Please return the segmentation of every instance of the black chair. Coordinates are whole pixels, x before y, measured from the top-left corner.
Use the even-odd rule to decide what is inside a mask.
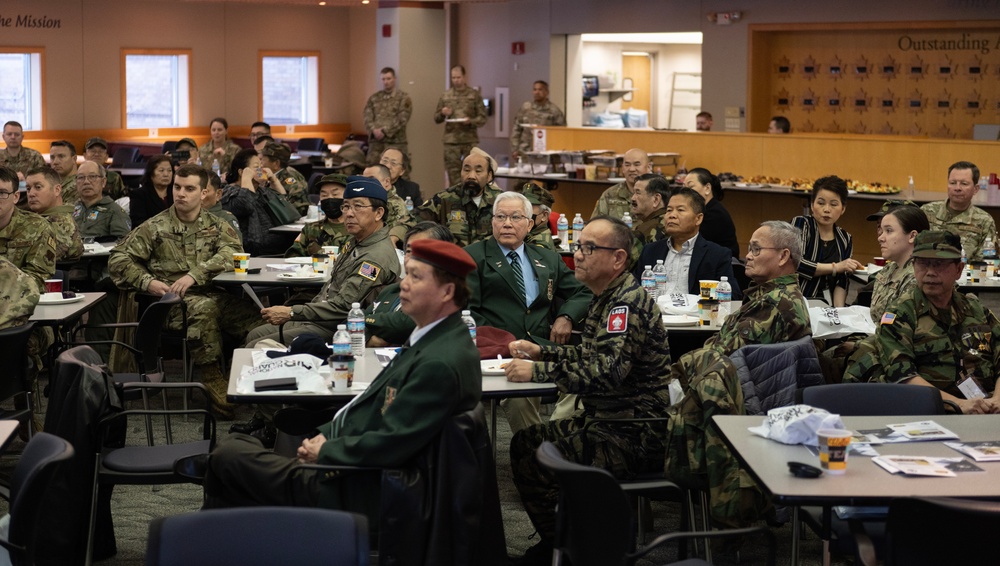
[[[29,440],[34,430],[33,417],[33,402],[31,388],[27,380],[29,358],[25,354],[29,338],[36,324],[30,321],[22,326],[0,330],[0,359],[5,360],[10,364],[0,377],[0,402],[15,401],[14,409],[0,411],[0,418],[16,420],[27,430]]]
[[[42,512],[57,513],[61,510],[47,507],[41,504],[41,497],[49,487],[49,482],[58,465],[72,458],[74,451],[69,442],[55,435],[40,432],[29,441],[14,469],[10,492],[10,523],[6,538],[0,537],[0,544],[9,554],[13,564],[34,564],[36,551],[35,538],[37,521]]]
[[[307,191],[310,195],[317,194],[318,196],[318,191],[316,188],[316,184],[319,180],[324,174],[320,172],[314,172],[309,176],[307,185],[309,190]]]
[[[178,143],[178,141],[168,140],[163,143],[161,150],[161,154],[166,154],[173,151]]]
[[[149,566],[187,566],[199,564],[238,564],[246,566],[268,566],[276,564],[293,564],[299,566],[353,565],[365,566],[369,563],[368,520],[362,515],[320,508],[272,507],[249,507],[210,510],[156,519],[151,523],[145,563]]]
[[[323,152],[327,151],[327,146],[324,138],[300,138],[298,142],[297,150],[299,153],[304,152]]]
[[[129,166],[140,162],[140,150],[136,147],[119,147],[115,152],[112,159],[112,163],[111,167],[117,168]]]
[[[996,560],[994,544],[996,533],[1000,531],[1000,501],[975,501],[947,498],[916,498],[894,499],[890,505],[888,521],[886,566],[915,566],[953,564],[988,564]]]
[[[776,557],[776,544],[774,535],[766,527],[700,532],[685,532],[662,535],[639,551],[631,552],[634,536],[629,516],[631,512],[627,498],[614,477],[605,470],[573,463],[564,459],[554,444],[545,441],[536,452],[539,463],[555,475],[560,489],[557,509],[556,536],[554,543],[556,565],[565,556],[573,566],[610,566],[634,564],[654,549],[676,541],[679,546],[689,539],[700,539],[750,536],[764,536],[769,548],[767,564],[774,565]],[[709,563],[695,559],[689,559],[682,562],[685,566],[705,565]]]

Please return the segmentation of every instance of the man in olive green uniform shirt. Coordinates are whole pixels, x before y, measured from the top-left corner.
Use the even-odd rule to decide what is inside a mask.
[[[307,214],[310,203],[308,195],[308,183],[302,174],[297,170],[288,166],[291,155],[291,150],[287,145],[274,142],[268,142],[260,153],[261,163],[263,167],[271,169],[284,187],[288,200],[303,216]]]
[[[633,219],[633,230],[640,252],[642,246],[663,239],[667,236],[663,228],[663,220],[671,194],[671,188],[664,177],[646,173],[637,178],[631,200],[631,215]]]
[[[16,172],[19,179],[23,179],[29,170],[45,166],[45,161],[40,152],[22,145],[23,139],[23,128],[17,121],[8,121],[3,128],[4,149],[0,149],[0,167],[6,167]]]
[[[306,257],[322,252],[322,248],[326,246],[338,246],[342,253],[352,236],[348,232],[342,220],[343,212],[341,208],[344,201],[343,197],[348,178],[340,174],[328,174],[319,179],[316,186],[320,196],[319,205],[325,216],[324,220],[306,223],[301,232],[286,252],[284,257]]]
[[[28,170],[26,174],[27,196],[28,206],[31,211],[40,215],[49,222],[55,241],[56,260],[60,261],[77,259],[82,255],[84,248],[80,232],[73,218],[73,207],[67,204],[63,204],[58,174],[48,166]]]
[[[521,191],[532,205],[532,226],[525,240],[528,243],[557,252],[549,224],[549,217],[554,199],[550,192],[533,182],[528,182],[521,187]]]
[[[344,204],[344,222],[348,231],[353,237],[344,248],[334,265],[330,279],[311,302],[302,305],[269,307],[261,311],[265,323],[252,330],[247,338],[248,347],[253,347],[261,339],[282,340],[287,344],[296,336],[306,333],[318,334],[328,341],[332,337],[337,324],[344,324],[352,303],[357,302],[364,308],[373,300],[381,288],[396,281],[400,268],[398,258],[382,220],[386,212],[386,192],[379,182],[372,178],[353,176],[348,178]]]
[[[921,208],[926,214],[932,230],[947,230],[961,237],[962,247],[968,262],[982,261],[982,247],[987,237],[997,241],[997,235],[995,223],[991,215],[973,204],[972,200],[978,192],[980,172],[977,165],[964,161],[953,163],[949,168],[948,185],[948,198],[944,201],[937,201],[925,204]]]
[[[399,246],[407,232],[416,222],[407,209],[405,202],[397,193],[391,181],[391,174],[386,166],[379,164],[369,166],[363,171],[362,175],[376,179],[383,187],[387,193],[389,211],[385,224],[389,229],[390,237],[394,246]]]
[[[107,168],[107,164],[109,155],[108,150],[109,146],[107,141],[99,137],[92,137],[86,142],[85,149],[85,156],[86,160],[95,162],[106,169],[106,181],[104,189],[104,194],[108,195],[113,200],[128,196],[128,190],[120,174]]]
[[[634,190],[635,183],[639,176],[651,172],[651,165],[646,151],[639,149],[629,149],[623,157],[622,174],[625,180],[610,187],[602,193],[595,206],[592,217],[599,215],[606,215],[616,218],[621,219],[625,212],[630,211],[632,197]]]
[[[461,177],[462,160],[479,142],[477,130],[486,123],[487,115],[484,103],[479,91],[466,85],[466,74],[463,66],[459,65],[452,68],[450,72],[452,88],[445,92],[439,100],[434,115],[435,123],[445,122],[444,145],[444,164],[450,186],[458,183]]]
[[[384,67],[379,75],[384,89],[371,95],[364,108],[364,126],[369,135],[369,146],[367,156],[367,166],[378,163],[383,152],[389,148],[395,148],[404,153],[408,152],[406,132],[407,125],[412,113],[412,103],[409,95],[397,88],[395,71],[390,67]]]
[[[31,277],[37,291],[44,292],[44,280],[52,277],[55,271],[55,240],[48,222],[36,214],[17,209],[19,180],[16,172],[6,167],[0,167],[0,257],[4,257],[16,267]]]
[[[540,80],[533,83],[533,100],[524,102],[514,117],[510,139],[511,160],[516,160],[520,154],[532,151],[533,143],[531,126],[566,126],[566,121],[562,110],[548,99],[549,93],[548,83]]]
[[[202,194],[201,200],[203,209],[219,217],[232,226],[240,233],[239,222],[235,215],[222,207],[221,203],[222,189],[221,179],[216,175],[209,173],[209,182]]]
[[[492,208],[495,197],[502,192],[493,182],[493,174],[495,170],[495,161],[484,152],[475,147],[468,157],[463,161],[461,183],[435,195],[417,209],[422,219],[437,222],[448,227],[458,244],[463,247],[492,235]]]
[[[76,177],[79,189],[80,199],[74,207],[73,217],[83,237],[104,237],[108,236],[121,237],[129,233],[131,228],[129,215],[107,195],[103,191],[105,182],[104,169],[92,161],[85,161],[80,167]]]
[[[76,186],[77,163],[75,146],[67,140],[58,140],[50,143],[50,165],[61,177],[63,202],[67,204],[75,204],[79,198]]]

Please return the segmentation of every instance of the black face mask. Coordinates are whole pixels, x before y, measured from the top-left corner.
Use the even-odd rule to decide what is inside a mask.
[[[342,216],[343,212],[340,208],[344,202],[344,198],[328,198],[320,201],[319,206],[328,219],[336,219]]]
[[[470,197],[474,197],[482,192],[483,188],[479,185],[477,181],[471,179],[464,182],[462,186],[462,192],[466,195]]]

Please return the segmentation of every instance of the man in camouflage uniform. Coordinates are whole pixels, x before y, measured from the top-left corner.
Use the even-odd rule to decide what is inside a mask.
[[[19,179],[23,179],[29,170],[45,166],[45,162],[40,152],[22,145],[23,139],[23,129],[20,123],[13,121],[7,121],[3,128],[3,137],[6,147],[0,150],[0,167],[6,167],[16,172]]]
[[[392,67],[384,67],[379,74],[384,89],[371,95],[364,108],[364,126],[369,135],[368,142],[367,165],[377,164],[386,148],[395,148],[406,154],[408,150],[406,128],[412,113],[412,103],[409,95],[396,87],[396,74]]]
[[[73,206],[63,203],[61,195],[61,186],[58,174],[50,167],[45,166],[28,170],[26,174],[28,208],[48,220],[55,240],[56,261],[74,260],[82,255],[84,248],[80,232],[72,216]]]
[[[964,413],[1000,413],[1000,391],[995,386],[1000,363],[1000,325],[995,316],[974,297],[960,294],[955,286],[964,268],[961,258],[961,239],[949,231],[924,231],[917,235],[913,253],[917,285],[891,305],[881,318],[874,337],[874,349],[848,368],[848,378],[852,380],[876,380],[892,383],[902,383],[939,388],[942,399],[956,403]],[[966,395],[960,385],[967,390],[977,390],[987,396],[983,398]]]
[[[992,216],[971,202],[979,190],[980,171],[975,164],[965,161],[959,161],[949,167],[947,200],[928,203],[921,207],[926,214],[929,221],[931,230],[947,230],[960,236],[967,261],[982,261],[982,247],[987,237],[996,241],[996,227]]]
[[[395,188],[392,184],[390,171],[386,166],[379,164],[368,166],[363,172],[363,176],[370,177],[378,181],[387,192],[389,211],[385,226],[389,228],[390,238],[394,246],[399,246],[408,230],[416,223],[407,209],[405,202],[396,192]]]
[[[85,159],[98,164],[102,167],[106,169],[106,181],[104,189],[104,194],[108,195],[113,200],[128,196],[128,190],[120,174],[107,168],[107,164],[109,156],[108,149],[108,142],[102,138],[98,137],[92,137],[86,142],[85,149]]]
[[[308,195],[308,183],[302,174],[297,170],[288,166],[291,155],[291,149],[283,143],[268,142],[260,153],[261,164],[265,168],[271,169],[284,187],[287,199],[298,211],[303,216],[307,214],[310,203]]]
[[[340,174],[331,174],[321,177],[316,186],[319,192],[319,205],[325,216],[325,220],[306,223],[292,245],[285,253],[285,257],[306,257],[322,252],[323,246],[338,246],[342,252],[351,238],[342,219],[343,212],[341,208],[344,202],[343,196],[347,181],[347,177]]]
[[[233,213],[223,208],[221,204],[222,188],[221,178],[213,173],[209,173],[209,181],[208,185],[204,190],[201,197],[201,208],[219,217],[232,226],[240,233],[239,221]]]
[[[271,136],[271,128],[268,123],[261,121],[257,121],[252,124],[250,129],[249,136],[251,143],[255,145],[260,137],[265,136]]]
[[[248,348],[264,339],[281,340],[288,345],[295,336],[306,333],[318,334],[326,340],[331,339],[338,324],[344,324],[352,303],[359,302],[363,308],[372,301],[382,287],[395,281],[400,270],[399,260],[382,220],[386,212],[386,193],[379,181],[366,177],[350,177],[345,192],[343,221],[352,238],[342,250],[332,269],[331,277],[312,301],[306,304],[265,308],[261,313],[266,323],[252,330],[247,337]]]
[[[86,161],[80,165],[76,177],[80,198],[74,207],[73,216],[82,236],[99,238],[111,236],[118,238],[125,236],[131,229],[130,216],[103,191],[106,181],[104,168],[91,161]]]
[[[54,276],[56,257],[55,250],[56,242],[48,222],[41,217],[31,212],[26,212],[17,208],[19,179],[15,170],[0,166],[0,257],[5,258],[31,278],[37,292],[44,292],[44,281]]]
[[[549,224],[549,217],[554,199],[551,193],[534,182],[529,182],[520,187],[520,191],[529,201],[532,206],[532,226],[524,242],[557,252]]]
[[[568,460],[608,470],[618,478],[630,478],[639,473],[662,469],[664,453],[663,426],[651,424],[599,424],[583,431],[585,421],[594,418],[626,418],[665,417],[669,401],[667,386],[671,360],[661,314],[655,302],[627,270],[632,237],[630,229],[617,219],[602,217],[590,220],[579,237],[580,248],[575,253],[576,277],[595,294],[582,330],[583,342],[578,346],[539,346],[526,340],[515,340],[510,346],[512,356],[534,360],[516,359],[505,368],[508,381],[554,381],[562,393],[578,393],[583,415],[530,427],[515,434],[510,447],[513,478],[526,510],[542,540],[525,554],[522,564],[548,564],[551,560],[555,523],[555,510],[559,489],[552,475],[542,470],[534,455],[540,443],[551,440]]]
[[[663,222],[667,204],[671,196],[671,189],[666,179],[658,175],[647,173],[638,177],[634,185],[634,189],[631,201],[631,215],[633,219],[633,230],[639,250],[646,244],[661,240],[666,237],[663,226]]]
[[[170,292],[182,296],[187,308],[187,338],[194,343],[191,355],[201,380],[208,390],[216,409],[223,418],[232,419],[233,407],[226,400],[228,381],[222,373],[222,332],[241,338],[259,321],[259,311],[252,303],[234,295],[219,291],[212,286],[212,279],[221,272],[231,270],[233,254],[242,251],[239,234],[233,227],[218,217],[201,209],[201,196],[208,183],[208,172],[198,166],[184,165],[176,172],[173,190],[174,203],[171,207],[146,221],[111,251],[109,267],[115,282],[120,288],[160,296]],[[167,326],[180,330],[182,310],[173,309]]]
[[[511,159],[516,160],[520,154],[532,151],[533,143],[531,126],[566,126],[566,121],[562,110],[549,100],[549,87],[547,82],[541,80],[533,82],[533,100],[524,102],[514,118],[510,138]]]
[[[4,258],[0,257],[0,329],[22,326],[27,323],[38,301],[40,294],[31,277],[27,275]]]
[[[455,238],[455,243],[463,247],[492,235],[492,208],[495,197],[502,192],[493,182],[493,176],[497,163],[487,154],[478,148],[473,148],[470,154],[463,162],[461,176],[462,182],[435,195],[418,208],[418,213],[423,220],[435,221],[448,227]]]
[[[591,216],[607,215],[620,219],[625,213],[630,211],[632,198],[636,181],[641,174],[651,173],[651,163],[647,154],[644,150],[634,148],[627,151],[623,156],[622,175],[625,180],[610,187],[602,193],[597,202]]]
[[[67,204],[75,205],[79,197],[76,187],[76,179],[77,167],[75,146],[67,140],[57,140],[50,143],[50,165],[59,174],[61,178],[63,201]]]
[[[466,85],[466,73],[463,66],[457,65],[450,70],[452,88],[445,92],[439,100],[433,117],[436,123],[446,122],[443,140],[444,144],[444,165],[449,185],[456,185],[462,177],[462,160],[479,142],[477,130],[487,122],[487,115],[484,103],[479,91]]]

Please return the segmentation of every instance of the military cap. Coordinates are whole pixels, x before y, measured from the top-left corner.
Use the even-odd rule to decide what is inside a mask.
[[[912,200],[901,200],[891,199],[884,202],[880,210],[866,217],[868,221],[878,221],[890,211],[901,206],[917,206]]]
[[[416,259],[441,269],[450,274],[463,278],[476,269],[476,263],[464,249],[453,243],[431,239],[420,239],[409,244],[411,252],[411,259]]]
[[[108,142],[102,138],[98,137],[92,137],[88,139],[85,145],[85,150],[90,149],[92,146],[99,145],[103,146],[106,151],[109,147]]]
[[[288,162],[291,156],[291,150],[287,145],[276,142],[268,142],[261,151],[261,155],[278,161],[283,164]]]
[[[373,177],[369,177],[353,175],[348,177],[346,188],[343,199],[361,198],[364,197],[386,201],[388,200],[387,192],[379,181]]]
[[[180,145],[185,144],[190,146],[194,149],[197,150],[199,146],[192,138],[183,138],[176,143],[175,148]]]
[[[315,190],[319,190],[323,186],[327,184],[337,184],[346,187],[348,182],[348,176],[338,173],[333,173],[322,176],[315,184]]]
[[[493,157],[483,150],[477,147],[473,147],[470,151],[469,155],[477,155],[486,158],[489,164],[492,171],[496,172],[498,165],[496,161]]]
[[[551,207],[554,202],[554,198],[550,192],[533,182],[526,182],[521,188],[521,192],[529,201],[533,205],[541,205]]]
[[[948,231],[938,231],[931,230],[920,232],[916,237],[912,256],[919,258],[960,259],[962,256],[962,246],[960,237]]]
[[[351,166],[364,167],[366,163],[366,156],[359,143],[352,141],[344,143],[337,152],[336,156],[341,161],[333,168],[345,168]]]
[[[295,337],[290,344],[287,351],[275,350],[269,351],[265,354],[270,358],[275,358],[299,354],[310,354],[326,361],[332,353],[331,349],[323,338],[316,334],[306,333]]]

